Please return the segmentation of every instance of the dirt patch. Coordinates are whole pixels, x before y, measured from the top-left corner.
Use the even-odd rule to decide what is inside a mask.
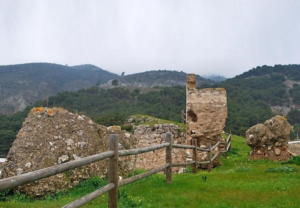
[[[263,151],[259,150],[257,151],[253,150],[250,155],[249,160],[266,159],[268,159],[274,161],[286,161],[290,159],[291,157],[291,153],[288,151],[281,150],[281,154],[280,155],[276,155],[274,150],[269,150]]]

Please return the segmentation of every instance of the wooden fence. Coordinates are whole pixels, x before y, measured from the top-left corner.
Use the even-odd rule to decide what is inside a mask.
[[[223,142],[219,141],[211,148],[211,144],[207,144],[207,148],[201,148],[197,147],[197,138],[192,138],[192,145],[186,145],[172,144],[171,133],[167,133],[166,138],[166,143],[139,149],[119,150],[118,147],[118,135],[110,134],[109,141],[109,151],[61,164],[39,170],[0,180],[0,191],[8,189],[48,177],[69,170],[96,162],[104,159],[109,158],[109,170],[108,168],[109,176],[109,184],[64,206],[64,208],[79,207],[108,192],[108,208],[117,208],[118,192],[118,187],[120,187],[149,176],[161,171],[165,170],[166,176],[166,181],[168,184],[172,183],[172,167],[193,165],[193,173],[197,173],[197,164],[208,164],[208,171],[211,171],[212,163],[222,152],[227,158],[227,152],[231,146],[231,134],[229,134],[227,139]],[[118,158],[124,156],[135,155],[144,153],[155,150],[161,149],[166,147],[166,163],[158,168],[149,171],[135,176],[118,181]],[[193,161],[172,164],[172,148],[191,149],[193,150]],[[204,151],[208,153],[208,161],[197,161],[197,151]],[[213,157],[212,152],[215,148],[220,147],[221,144],[224,147],[222,151],[219,150]]]

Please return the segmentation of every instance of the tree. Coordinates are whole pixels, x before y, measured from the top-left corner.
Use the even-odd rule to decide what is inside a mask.
[[[114,86],[118,86],[119,84],[117,79],[113,79],[115,80],[112,80],[112,85]]]

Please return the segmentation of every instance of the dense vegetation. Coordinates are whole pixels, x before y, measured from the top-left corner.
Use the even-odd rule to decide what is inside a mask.
[[[240,75],[236,76],[236,78],[241,79],[252,77],[262,76],[267,75],[274,74],[274,73],[283,75],[291,80],[300,81],[300,73],[299,68],[300,70],[300,65],[295,64],[291,64],[289,65],[277,65],[273,66],[275,67],[263,65],[265,66],[259,66],[248,71]]]
[[[0,157],[5,157],[9,150],[16,136],[16,135],[20,128],[30,109],[30,106],[23,111],[10,116],[0,114]]]
[[[288,120],[294,128],[291,134],[291,138],[294,139],[298,133],[300,134],[300,87],[300,65],[293,64],[291,65],[275,65],[274,67],[268,66],[259,66],[232,79],[224,81],[221,85],[227,89],[229,96],[230,96],[231,87],[235,87],[232,91],[236,93],[237,97],[244,96],[248,97],[252,102],[254,112],[256,108],[255,105],[267,105],[267,108],[262,107],[266,110],[261,112],[261,114],[257,114],[259,117],[266,118],[271,115],[270,106],[290,107],[291,109],[287,115]],[[237,105],[241,106],[239,102],[233,101]],[[228,98],[238,100],[232,96]],[[229,117],[233,116],[229,111]],[[242,90],[246,88],[246,92]],[[264,103],[260,102],[264,100]],[[248,115],[248,121],[250,119]],[[251,117],[253,116],[250,112]],[[231,121],[230,117],[228,120]]]
[[[122,124],[127,116],[134,114],[143,114],[180,122],[180,111],[185,108],[185,87],[181,86],[175,87],[161,87],[151,88],[151,91],[143,91],[138,88],[115,88],[106,90],[95,87],[80,90],[76,92],[63,92],[59,93],[55,96],[49,97],[48,101],[39,101],[34,104],[37,106],[60,106],[70,111],[87,115],[100,124],[107,125],[117,125]],[[300,76],[300,65],[277,65],[273,67],[266,66],[258,67],[236,77],[211,86],[206,83],[202,84],[201,88],[206,87],[223,87],[227,90],[228,102],[228,117],[225,130],[238,135],[244,135],[246,130],[255,124],[263,122],[271,117],[275,115],[271,110],[270,106],[277,106],[288,107],[292,104],[296,104],[300,103],[300,85],[297,81]],[[0,154],[6,154],[13,140],[13,135],[15,135],[29,110],[24,112],[11,116],[1,116],[0,118],[3,124],[0,124]],[[300,131],[300,112],[296,107],[287,114],[288,121],[294,126],[291,137],[293,140]],[[288,90],[285,84],[288,80],[291,84]],[[181,77],[181,72],[177,72],[175,76]],[[160,71],[164,73],[170,73],[167,71]]]
[[[246,208],[273,208],[271,207],[284,208],[286,207],[293,208],[299,207],[299,184],[300,180],[299,173],[300,157],[294,157],[293,160],[284,163],[265,160],[259,160],[249,161],[248,156],[250,149],[245,143],[243,138],[236,136],[232,136],[232,150],[228,152],[228,159],[221,158],[223,166],[215,167],[210,174],[205,170],[198,170],[197,174],[191,173],[191,168],[186,168],[186,173],[173,175],[173,180],[172,184],[166,184],[165,174],[157,174],[125,186],[119,188],[118,201],[118,207],[123,208],[127,207],[134,208],[141,207],[156,208],[179,207],[220,208],[237,208],[241,207]],[[98,178],[93,178],[87,181],[83,181],[74,189],[64,193],[49,195],[43,200],[33,200],[25,195],[17,193],[10,195],[0,191],[0,207],[14,208],[41,207],[61,207],[107,183],[106,181]],[[108,196],[106,194],[83,206],[86,207],[98,207],[103,208],[107,207],[107,202]],[[138,169],[137,174],[142,172]]]
[[[121,85],[119,86],[133,86],[146,87],[165,86],[169,87],[181,85],[179,86],[185,86],[186,82],[187,74],[184,72],[173,71],[165,70],[159,70],[157,71],[150,71],[119,77],[118,79],[114,80],[115,82],[111,84],[115,86]],[[199,86],[205,83],[208,84],[213,84],[214,82],[208,79],[203,78],[198,75],[196,75],[197,85]]]
[[[71,67],[56,64],[44,63],[30,63],[28,64],[11,65],[5,66],[0,66],[0,113],[5,114],[11,114],[24,108],[19,108],[19,103],[23,103],[23,105],[33,105],[36,100],[41,100],[46,99],[49,95],[54,95],[62,91],[76,91],[83,88],[86,88],[104,83],[108,80],[111,79],[117,78],[118,76],[95,66],[91,65],[83,65]]]

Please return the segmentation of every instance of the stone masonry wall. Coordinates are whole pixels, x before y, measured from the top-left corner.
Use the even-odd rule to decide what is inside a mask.
[[[177,126],[172,124],[157,124],[152,127],[148,125],[143,125],[137,126],[134,132],[134,136],[138,139],[137,147],[139,148],[152,146],[161,144],[165,142],[166,134],[168,132],[172,133],[172,144],[186,144],[185,138],[185,134],[180,132],[179,131]],[[136,161],[136,169],[140,169],[149,170],[157,168],[162,165],[166,164],[165,148],[151,152],[138,155]],[[186,151],[182,149],[173,148],[172,161],[174,163],[182,163],[186,161]],[[181,172],[183,168],[177,167],[173,167],[172,172]]]
[[[197,138],[197,142],[199,147],[208,143],[214,144],[217,143],[218,137],[222,138],[222,133],[225,126],[226,121],[227,117],[227,101],[226,90],[223,88],[216,88],[196,89],[196,78],[195,74],[189,74],[187,78],[186,98],[187,104],[186,102],[187,126],[187,145],[191,144],[191,140],[193,137]]]

